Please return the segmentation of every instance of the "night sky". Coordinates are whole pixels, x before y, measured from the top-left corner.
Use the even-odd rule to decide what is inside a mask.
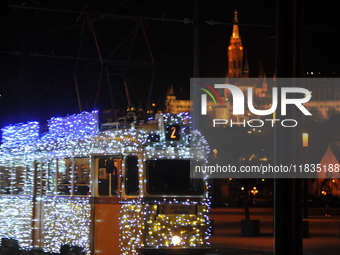
[[[111,108],[112,102],[117,109],[125,110],[128,103],[124,88],[123,77],[125,75],[132,103],[145,107],[154,69],[155,75],[152,99],[161,109],[168,88],[172,83],[177,93],[189,93],[190,78],[193,74],[193,51],[194,25],[176,21],[194,18],[194,1],[171,1],[167,0],[153,1],[131,1],[127,0],[105,1],[71,0],[73,1],[29,0],[27,1],[2,1],[0,8],[0,26],[1,31],[0,44],[0,126],[33,120],[37,120],[42,123],[54,116],[66,116],[80,111],[75,87],[74,74],[76,73],[82,111],[103,110]],[[229,24],[203,25],[201,33],[202,38],[201,77],[225,77],[227,69],[227,50],[232,30],[233,13],[236,8],[239,12],[240,34],[250,63],[250,76],[257,76],[260,60],[267,76],[272,77],[275,67],[275,19],[276,5],[274,0],[259,1],[201,1],[201,21],[215,21]],[[326,73],[335,72],[340,73],[339,29],[340,15],[330,1],[323,1],[323,6],[305,5],[305,70]],[[155,63],[155,68],[150,65],[151,59],[143,34],[143,30],[139,27],[133,41],[131,35],[139,19],[124,18],[117,15],[137,17],[141,16],[163,20],[145,19],[145,29]],[[88,20],[92,23],[102,58],[106,61],[102,69],[92,30],[90,30]],[[113,102],[111,101],[108,86],[109,79],[113,92]],[[141,66],[124,66],[127,60],[131,63],[142,63]],[[99,83],[100,88],[96,106],[95,101]],[[22,9],[14,7],[23,5],[32,9]],[[129,57],[130,46],[132,50]]]

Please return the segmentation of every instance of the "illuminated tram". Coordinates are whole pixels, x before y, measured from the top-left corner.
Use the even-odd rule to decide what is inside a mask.
[[[0,150],[0,238],[12,238],[17,240],[22,249],[41,249],[45,252],[60,252],[61,245],[82,247],[84,254],[110,255],[115,254],[204,254],[210,250],[208,240],[210,235],[209,216],[209,202],[204,177],[192,178],[189,163],[193,160],[204,164],[209,149],[206,141],[199,131],[191,129],[191,120],[188,114],[161,114],[150,120],[138,123],[134,113],[120,122],[103,125],[99,132],[98,111],[92,111],[60,118],[51,118],[48,123],[49,132],[41,135],[39,123],[33,122],[8,126],[2,129],[2,143]]]

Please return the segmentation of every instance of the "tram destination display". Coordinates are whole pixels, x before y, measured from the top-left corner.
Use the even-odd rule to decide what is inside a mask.
[[[197,208],[195,205],[191,205],[175,204],[165,204],[163,205],[159,205],[158,208],[158,214],[196,214]]]

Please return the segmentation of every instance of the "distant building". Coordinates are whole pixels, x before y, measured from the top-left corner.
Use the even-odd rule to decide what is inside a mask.
[[[173,86],[171,85],[167,93],[165,103],[165,112],[168,113],[177,114],[183,112],[190,112],[190,109],[191,103],[189,99],[184,99],[180,97],[178,99],[176,95],[175,95]]]
[[[340,153],[338,149],[334,146],[328,145],[328,146],[321,159],[318,166],[320,167],[321,172],[317,174],[317,178],[309,180],[310,181],[309,190],[310,195],[317,197],[322,197],[327,194],[330,194],[335,197],[340,197],[340,172],[338,171],[340,162]],[[333,169],[331,172],[323,171],[329,167]]]
[[[253,102],[257,109],[270,109],[272,101],[272,88],[273,84],[269,82],[262,67],[262,62],[260,65],[258,78],[249,78],[249,67],[247,53],[244,49],[239,31],[238,20],[238,13],[235,9],[234,16],[234,24],[228,48],[228,69],[226,73],[226,78],[225,83],[228,84],[231,79],[232,84],[238,86],[242,91],[245,96],[249,87],[253,87]],[[340,85],[338,75],[335,73],[330,74],[332,78],[327,78],[320,73],[307,72],[305,77],[310,78],[308,83],[303,86],[311,91],[312,97],[310,101],[303,105],[314,114],[318,113],[320,118],[329,118],[330,114],[335,111],[340,112]],[[231,93],[228,89],[222,90],[220,88],[219,93],[224,105],[220,106],[216,106],[213,101],[207,100],[207,114],[212,118],[233,120],[233,122],[237,122],[259,117],[252,115],[249,111],[242,115],[232,115],[233,107]],[[190,98],[188,94],[184,97],[174,92],[172,84],[166,95],[165,111],[171,113],[177,113],[190,111]],[[320,78],[322,78],[322,84],[320,85]]]
[[[272,82],[275,78],[271,79],[266,77],[262,67],[262,62],[260,65],[258,78],[250,78],[247,54],[244,50],[239,32],[237,11],[235,11],[233,29],[228,48],[228,66],[225,83],[236,85],[242,90],[244,95],[247,95],[247,91],[249,87],[253,87],[253,100],[255,109],[270,109],[272,101]],[[303,87],[311,91],[312,97],[310,101],[303,105],[314,114],[318,113],[320,118],[329,118],[331,113],[335,111],[340,112],[340,88],[339,77],[334,73],[329,76],[308,72],[305,77],[310,78],[307,83]],[[229,90],[217,90],[224,105],[215,105],[213,101],[207,100],[207,114],[210,118],[233,120],[233,122],[240,122],[258,117],[246,110],[245,115],[233,115],[233,106],[232,101],[233,99]],[[309,179],[309,194],[317,198],[321,198],[325,192],[329,192],[334,196],[340,197],[340,172],[333,172],[331,177],[324,172],[317,175],[317,179]],[[189,112],[191,104],[189,95],[185,97],[174,92],[172,84],[167,93],[165,105],[166,112],[171,113]],[[321,159],[319,162],[320,166],[325,166],[329,165],[339,166],[340,158],[340,141],[339,143],[328,147],[324,152],[322,148],[317,153]],[[320,86],[319,78],[323,79]],[[245,103],[247,102],[247,98],[245,98]],[[228,192],[224,190],[223,194]],[[228,187],[229,184],[224,186]]]
[[[319,163],[321,167],[322,166],[334,166],[330,172],[325,172],[324,169],[319,169],[322,170],[322,171],[318,173],[318,178],[340,178],[340,173],[339,171],[335,169],[335,167],[339,168],[340,165],[339,160],[340,155],[336,148],[331,148],[331,146],[329,144]],[[337,157],[333,151],[336,151]]]
[[[238,15],[237,17],[238,12],[235,10],[234,14],[233,29],[232,35],[230,39],[230,43],[228,49],[228,72],[227,76],[231,78],[238,78],[242,77],[243,73],[243,48],[241,38],[239,34],[238,21]],[[248,71],[249,73],[249,68]]]
[[[313,77],[313,79],[309,79],[309,83],[305,85],[305,88],[309,89],[312,95],[312,97],[310,101],[304,104],[307,109],[312,110],[319,113],[321,117],[325,118],[329,118],[332,111],[340,111],[340,87],[339,78],[330,78],[326,77],[322,78],[322,85],[320,85],[320,76],[306,76],[309,77]]]
[[[234,22],[232,34],[230,38],[230,43],[228,47],[228,69],[225,82],[226,84],[230,83],[239,87],[245,96],[249,87],[253,87],[254,101],[256,101],[258,109],[265,108],[270,104],[269,100],[271,97],[267,81],[266,76],[263,72],[262,65],[260,63],[259,78],[255,79],[249,79],[249,68],[247,52],[244,53],[244,49],[239,31],[237,11],[234,11]],[[207,101],[207,115],[211,117],[211,118],[232,120],[234,122],[241,122],[254,117],[249,111],[245,113],[245,115],[232,115],[233,107],[231,94],[229,90],[225,89],[219,91],[223,105],[221,106],[215,106],[213,101]]]

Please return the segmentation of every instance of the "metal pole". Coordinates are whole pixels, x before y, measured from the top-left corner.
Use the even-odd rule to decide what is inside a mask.
[[[302,255],[302,191],[301,180],[295,179],[275,179],[274,188],[274,251],[275,255]],[[276,70],[278,78],[287,77],[299,77],[302,71],[302,38],[303,30],[301,25],[303,0],[277,0],[277,17],[276,48]],[[288,129],[278,125],[276,128],[275,148],[276,146],[276,164],[281,165],[293,164],[297,162],[298,157],[296,148],[298,139],[297,134],[297,129]],[[280,92],[281,80],[277,79],[277,85],[279,92],[278,98],[281,98]],[[287,114],[293,117],[297,116],[294,108]],[[279,105],[278,113],[281,110]]]
[[[109,173],[109,197],[113,196],[112,195],[112,173]]]
[[[200,77],[200,41],[201,43],[200,36],[201,25],[200,14],[200,0],[195,0],[195,12],[194,31],[194,52],[193,69],[194,67],[193,74],[194,78],[196,78]]]

